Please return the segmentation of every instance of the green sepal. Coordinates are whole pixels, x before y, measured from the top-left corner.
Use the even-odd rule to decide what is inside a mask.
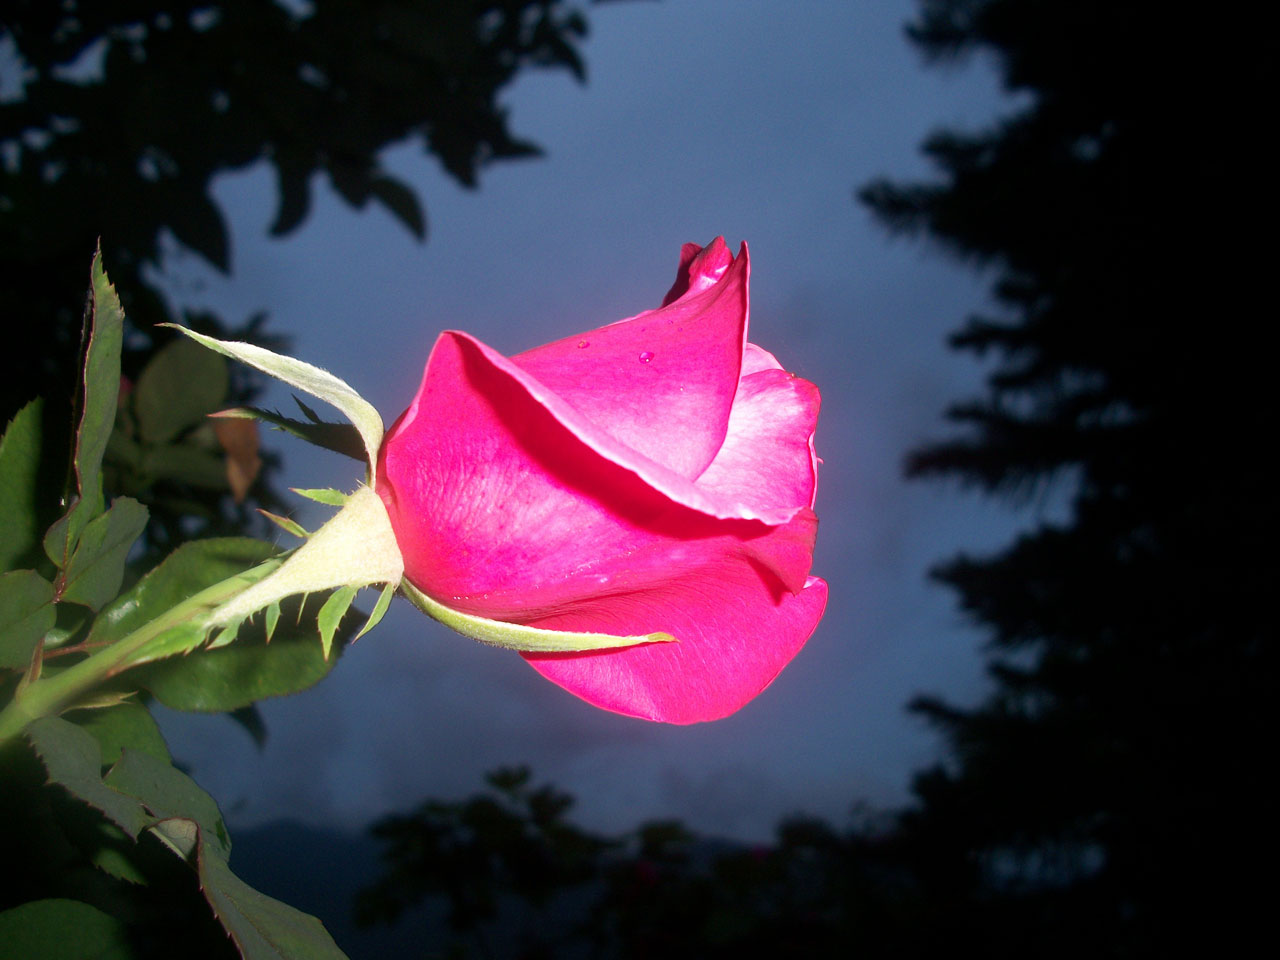
[[[207,644],[206,649],[213,650],[220,648],[234,642],[244,621],[242,620],[235,620],[218,630],[212,637]]]
[[[314,424],[321,424],[325,422],[322,419],[314,410],[295,395],[291,397],[307,419]]]
[[[350,424],[326,422],[306,422],[290,419],[273,412],[251,407],[239,407],[221,411],[211,416],[226,418],[259,420],[319,447],[333,451],[362,462],[366,460],[366,451],[360,434],[356,428]]]
[[[327,505],[342,506],[347,502],[349,495],[338,490],[330,488],[290,488],[291,492],[307,499]]]
[[[677,638],[668,633],[660,632],[636,636],[621,636],[597,633],[584,633],[548,630],[469,615],[449,608],[429,597],[405,579],[400,583],[400,588],[411,602],[429,616],[458,633],[486,644],[530,653],[582,652],[623,648],[652,642],[678,642]]]
[[[324,657],[328,660],[335,632],[354,601],[358,588],[348,585],[339,588],[333,592],[321,607],[317,619]]]
[[[357,634],[352,638],[352,643],[368,632],[379,623],[385,614],[399,584],[389,583],[384,586],[376,603],[365,624]]]
[[[307,539],[311,534],[295,521],[289,518],[278,515],[259,507],[257,512],[290,534],[301,539]]]
[[[279,620],[281,611],[280,604],[277,602],[267,606],[264,613],[265,631],[265,639],[269,643],[274,633]]]
[[[374,407],[345,382],[327,371],[296,359],[278,354],[255,345],[234,341],[221,341],[176,325],[169,325],[214,351],[238,360],[331,404],[348,418],[361,436],[371,473],[376,462],[384,431],[382,420]]]

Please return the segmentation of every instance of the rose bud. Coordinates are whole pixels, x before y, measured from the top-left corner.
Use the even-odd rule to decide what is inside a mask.
[[[507,358],[463,332],[442,333],[431,352],[419,392],[381,443],[375,487],[389,515],[408,581],[429,598],[463,613],[550,630],[632,635],[664,631],[679,641],[591,652],[521,654],[544,676],[597,707],[652,720],[687,723],[725,717],[761,692],[802,647],[824,612],[828,585],[810,573],[817,522],[813,509],[818,461],[812,442],[820,400],[816,386],[785,371],[771,354],[747,341],[749,260],[745,243],[736,259],[719,237],[707,247],[684,245],[677,277],[661,308]]]

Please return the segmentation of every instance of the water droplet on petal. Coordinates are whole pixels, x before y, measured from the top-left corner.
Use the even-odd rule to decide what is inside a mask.
[[[640,353],[638,359],[644,363],[648,363],[652,360],[654,356],[653,352],[645,350]]]
[[[580,349],[587,348],[590,342],[584,339],[577,342],[577,347]]]

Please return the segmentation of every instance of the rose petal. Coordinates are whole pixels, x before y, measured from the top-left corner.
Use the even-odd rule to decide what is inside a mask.
[[[662,301],[664,307],[690,292],[696,293],[713,285],[718,281],[732,262],[733,258],[723,237],[718,237],[704,248],[695,243],[685,243],[682,247],[680,261],[675,282]],[[746,247],[745,241],[741,247],[745,255]]]
[[[600,590],[600,582],[630,569],[638,584],[678,575],[683,565],[702,565],[704,550],[749,557],[793,588],[808,572],[812,546],[811,513],[802,504],[776,512],[789,517],[784,536],[760,521],[724,518],[676,498],[628,464],[616,462],[561,422],[553,395],[509,361],[463,334],[446,333],[436,342],[419,396],[389,433],[380,458],[378,492],[384,497],[411,582],[441,601],[472,614],[520,621]],[[665,478],[696,500],[706,500],[687,480],[672,475]],[[620,447],[612,438],[594,437],[597,442]],[[621,456],[639,457],[621,447]]]
[[[714,719],[738,709],[763,689],[804,644],[824,611],[828,586],[809,574],[816,534],[813,434],[820,401],[816,387],[786,372],[770,353],[747,341],[749,261],[745,244],[736,259],[720,238],[705,248],[686,244],[675,282],[659,309],[507,359],[463,332],[443,333],[432,351],[417,398],[388,434],[378,462],[378,483],[412,582],[438,600],[467,613],[550,629],[625,634],[669,632],[681,641],[598,653],[527,656],[537,670],[590,703],[618,712],[677,724]]]
[[[625,597],[609,596],[567,615],[548,618],[537,625],[555,629],[580,629],[585,622],[608,632],[637,631],[639,624],[657,622],[680,639],[680,643],[652,644],[599,654],[523,655],[539,673],[595,706],[632,716],[673,723],[689,723],[717,719],[734,712],[764,689],[807,641],[824,612],[828,587],[822,579],[811,576],[800,593],[787,593],[777,602],[760,585],[749,568],[740,566],[733,575],[709,582],[679,578],[668,581],[663,587]]]
[[[749,260],[746,245],[735,261],[721,239],[693,259],[696,282],[685,294],[667,306],[585,333],[554,342],[512,357],[511,361],[610,436],[691,481],[712,462],[724,439],[742,363],[748,317]]]
[[[784,369],[773,354],[753,343],[748,342],[745,347],[743,361],[740,376],[745,377],[757,372],[768,369]]]
[[[764,509],[781,505],[813,506],[816,489],[817,463],[812,444],[820,403],[819,391],[813,384],[779,369],[767,368],[743,377],[732,409],[726,438],[715,460],[697,480],[699,488],[730,500]]]

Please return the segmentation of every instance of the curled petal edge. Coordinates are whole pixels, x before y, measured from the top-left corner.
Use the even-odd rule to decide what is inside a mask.
[[[746,504],[715,496],[686,478],[618,441],[585,418],[559,396],[507,358],[472,336],[461,331],[445,331],[440,337],[451,337],[478,353],[491,366],[510,378],[536,402],[551,414],[566,430],[597,455],[632,473],[672,501],[711,517],[728,520],[754,520],[773,526],[789,523],[804,506],[758,509]],[[398,429],[405,429],[412,420],[406,416]]]

